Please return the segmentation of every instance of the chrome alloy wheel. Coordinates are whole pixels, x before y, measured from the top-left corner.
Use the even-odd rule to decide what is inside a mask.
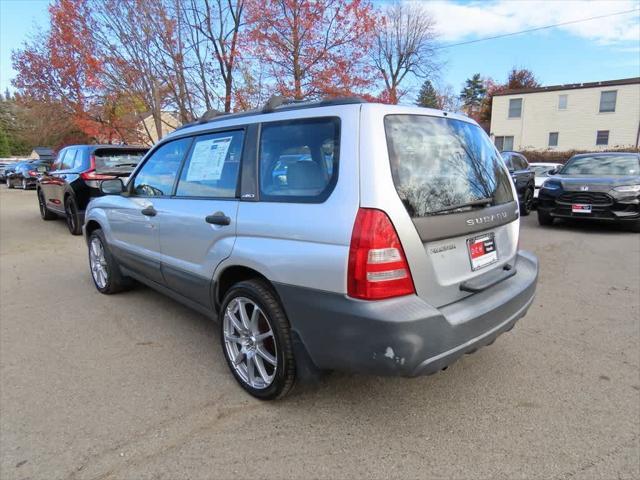
[[[101,289],[106,287],[108,280],[108,276],[107,263],[102,243],[99,238],[94,237],[91,241],[89,251],[90,267],[93,278],[97,286]]]
[[[245,297],[235,297],[229,303],[224,314],[223,323],[224,343],[227,355],[237,375],[249,386],[256,389],[264,389],[270,386],[275,377],[277,366],[277,351],[274,333],[266,315],[255,302]]]

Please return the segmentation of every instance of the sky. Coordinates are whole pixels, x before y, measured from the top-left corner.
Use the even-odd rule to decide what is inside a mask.
[[[503,83],[512,66],[531,69],[543,85],[587,82],[640,76],[640,0],[493,0],[479,1],[457,0],[406,0],[412,3],[417,3],[435,19],[439,45],[438,54],[443,67],[437,83],[441,86],[451,85],[454,92],[459,92],[465,79],[477,73]],[[11,51],[17,48],[40,28],[47,28],[49,0],[0,0],[0,91],[4,91],[15,74],[11,67]],[[555,24],[621,12],[630,10],[637,11],[513,36],[444,48],[453,44]],[[376,4],[384,6],[387,0],[375,0]]]

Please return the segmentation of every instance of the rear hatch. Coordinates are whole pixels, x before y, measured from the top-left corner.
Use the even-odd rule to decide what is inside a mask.
[[[111,175],[119,177],[128,177],[144,156],[148,150],[143,148],[99,148],[94,151],[95,163],[95,168],[96,174],[103,175]]]
[[[414,227],[414,231],[399,231],[403,244],[417,233],[422,248],[405,248],[417,293],[432,305],[441,306],[451,303],[481,290],[497,279],[506,278],[515,272],[514,262],[518,243],[518,206],[511,181],[503,161],[486,134],[475,124],[461,119],[413,114],[394,114],[385,116],[384,125],[392,176],[395,188]]]

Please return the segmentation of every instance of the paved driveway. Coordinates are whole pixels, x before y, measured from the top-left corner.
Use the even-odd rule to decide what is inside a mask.
[[[262,403],[247,396],[235,383],[223,360],[214,323],[145,287],[112,297],[98,295],[91,282],[83,239],[69,236],[63,221],[41,222],[34,192],[10,191],[0,187],[0,478],[7,479],[283,478],[640,478],[640,235],[598,227],[568,226],[538,228],[535,216],[523,219],[521,247],[537,252],[541,265],[538,295],[528,315],[507,335],[435,376],[413,379],[367,377],[335,373],[279,403]]]

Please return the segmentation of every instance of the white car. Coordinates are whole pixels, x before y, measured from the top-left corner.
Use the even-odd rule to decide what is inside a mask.
[[[549,176],[549,172],[562,167],[562,164],[558,163],[541,163],[530,163],[530,169],[534,172],[535,176],[535,180],[534,199],[538,198],[539,191],[543,183],[547,180]]]

